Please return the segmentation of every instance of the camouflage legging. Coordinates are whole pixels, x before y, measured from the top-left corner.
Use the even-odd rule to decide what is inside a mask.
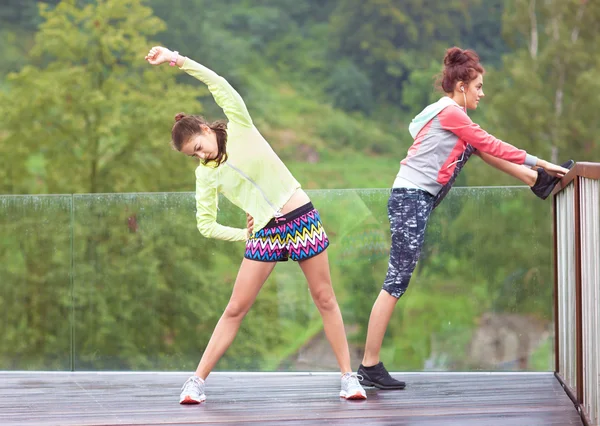
[[[383,289],[394,297],[399,298],[405,293],[421,252],[428,220],[431,213],[447,195],[463,166],[476,150],[469,144],[457,165],[452,177],[435,196],[421,189],[409,188],[393,188],[388,203],[388,216],[390,221],[391,239],[391,244],[387,275],[383,284]]]

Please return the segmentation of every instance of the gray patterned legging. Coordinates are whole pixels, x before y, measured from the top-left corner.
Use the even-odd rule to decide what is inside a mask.
[[[407,188],[394,188],[388,202],[388,216],[390,221],[391,241],[390,255],[387,274],[382,288],[395,298],[400,298],[406,290],[415,267],[419,258],[424,239],[427,222],[434,205],[435,197],[427,192],[419,189]]]
[[[399,299],[406,290],[420,255],[425,236],[426,226],[431,213],[447,195],[463,166],[476,150],[468,144],[450,179],[435,196],[423,190],[412,188],[393,188],[388,203],[388,216],[390,221],[391,239],[391,244],[387,275],[382,288],[392,296]]]

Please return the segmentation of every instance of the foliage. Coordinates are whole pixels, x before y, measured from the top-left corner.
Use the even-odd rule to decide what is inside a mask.
[[[402,84],[408,77],[411,70],[428,64],[430,55],[440,55],[447,44],[458,44],[460,35],[458,21],[467,17],[467,2],[460,1],[429,2],[425,4],[419,0],[401,1],[394,0],[374,1],[353,0],[339,3],[331,18],[334,52],[348,58],[365,70],[372,80],[381,100],[397,101],[401,100]]]
[[[486,98],[472,118],[496,136],[545,159],[599,161],[598,136],[598,72],[598,25],[600,6],[590,1],[476,0],[429,1],[207,0],[51,0],[37,8],[35,0],[5,1],[0,14],[3,62],[0,66],[0,192],[8,194],[92,193],[59,197],[1,197],[0,306],[6,326],[0,342],[0,367],[11,369],[193,369],[228,298],[240,258],[240,245],[201,239],[193,225],[193,162],[167,148],[172,116],[181,110],[219,118],[223,116],[202,84],[170,67],[150,68],[142,59],[149,46],[160,43],[206,64],[229,80],[244,97],[255,123],[306,189],[331,189],[310,194],[321,212],[332,243],[329,250],[335,289],[356,346],[363,346],[370,308],[385,274],[389,244],[386,199],[388,189],[412,140],[406,129],[411,117],[440,95],[432,89],[445,50],[453,44],[476,49],[484,61]],[[432,216],[422,257],[407,294],[400,300],[381,353],[390,368],[419,370],[432,363],[446,369],[465,367],[465,348],[479,318],[485,311],[527,313],[547,320],[551,314],[550,208],[524,189],[454,190]],[[237,339],[217,368],[257,370],[287,368],[290,356],[320,331],[320,321],[297,265],[281,265],[267,283]],[[460,175],[457,185],[520,185],[474,158]],[[241,226],[244,215],[223,201],[219,220]],[[535,368],[546,369],[548,346],[535,353]],[[145,192],[182,191],[173,194],[95,195],[100,193]]]
[[[104,0],[97,4],[79,8],[74,1],[64,1],[52,10],[42,6],[41,13],[45,20],[36,36],[36,42],[30,53],[32,64],[9,76],[10,89],[3,100],[3,115],[6,121],[4,144],[18,148],[8,168],[12,176],[28,175],[37,180],[21,181],[13,192],[88,192],[158,190],[156,169],[163,169],[163,187],[184,178],[169,157],[164,136],[168,128],[168,119],[180,109],[200,109],[189,86],[175,85],[173,74],[166,68],[152,71],[142,59],[149,44],[146,36],[155,34],[164,24],[137,0],[120,1]],[[41,154],[45,160],[32,162],[27,159]]]
[[[372,100],[371,82],[355,65],[349,62],[345,62],[337,64],[332,73],[329,91],[331,95],[333,105],[347,111],[360,111],[368,114],[372,108],[373,98]]]
[[[559,2],[530,2],[516,0],[510,2],[504,17],[504,32],[511,37],[511,41],[524,46],[504,57],[503,69],[489,76],[494,94],[488,117],[491,129],[502,128],[507,140],[518,146],[523,146],[542,157],[559,163],[576,156],[592,161],[600,160],[597,138],[598,124],[592,113],[600,106],[600,97],[588,95],[597,92],[600,88],[597,76],[600,71],[600,64],[595,56],[588,53],[598,48],[600,41],[600,30],[596,24],[600,16],[600,7],[597,3],[578,0]]]

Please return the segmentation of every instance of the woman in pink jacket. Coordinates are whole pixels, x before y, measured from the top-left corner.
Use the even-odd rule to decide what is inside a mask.
[[[393,185],[388,207],[392,241],[388,269],[383,288],[373,306],[369,322],[364,357],[358,371],[362,386],[374,386],[381,389],[404,389],[405,383],[391,377],[379,358],[384,335],[397,301],[405,292],[419,257],[424,238],[426,226],[431,212],[447,194],[461,169],[472,154],[478,155],[487,163],[519,179],[530,186],[533,192],[542,199],[547,198],[556,184],[574,163],[570,161],[560,166],[544,161],[494,137],[472,122],[467,113],[467,109],[476,109],[483,94],[483,80],[484,70],[475,52],[454,47],[446,51],[441,86],[446,95],[437,102],[427,107],[410,123],[409,130],[414,141],[401,165]]]

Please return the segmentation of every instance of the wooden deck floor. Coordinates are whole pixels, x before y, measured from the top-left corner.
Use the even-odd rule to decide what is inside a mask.
[[[347,401],[339,399],[339,376],[333,374],[213,373],[207,382],[207,402],[198,406],[182,406],[178,404],[179,390],[189,374],[177,373],[64,373],[0,372],[0,425],[196,425],[200,424],[303,425],[415,425],[424,426],[443,425],[470,426],[497,425],[550,426],[583,425],[571,401],[552,374],[442,373],[415,373],[394,375],[407,381],[407,389],[400,391],[367,390],[368,401]]]

